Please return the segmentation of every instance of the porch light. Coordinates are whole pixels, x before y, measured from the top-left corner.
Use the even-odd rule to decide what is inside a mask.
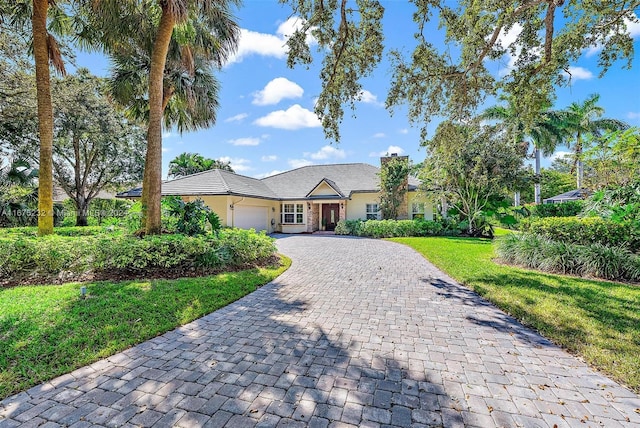
[[[234,209],[234,205],[232,204],[229,205],[229,206],[232,211]]]

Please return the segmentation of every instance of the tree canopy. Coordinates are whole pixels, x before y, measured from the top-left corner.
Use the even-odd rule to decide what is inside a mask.
[[[625,1],[591,2],[556,0],[495,1],[489,0],[464,0],[448,3],[432,0],[416,0],[413,18],[415,29],[415,48],[409,53],[383,44],[383,26],[384,6],[377,0],[337,0],[329,2],[318,0],[284,0],[305,22],[289,40],[289,65],[307,64],[314,60],[307,34],[313,35],[322,64],[320,75],[322,89],[314,110],[321,118],[327,137],[336,140],[340,137],[339,126],[344,113],[342,105],[352,105],[362,95],[362,81],[373,72],[384,56],[386,47],[391,63],[391,85],[386,102],[388,109],[407,104],[409,111],[409,119],[422,128],[422,138],[426,140],[428,123],[436,116],[457,120],[469,120],[486,97],[504,93],[514,97],[514,107],[525,123],[532,124],[542,105],[549,105],[553,99],[555,87],[571,81],[571,64],[582,55],[584,49],[597,47],[599,64],[603,74],[618,60],[626,60],[626,67],[630,68],[633,55],[633,41],[629,34],[629,24],[639,21],[635,13],[640,4],[640,0]],[[492,72],[491,65],[499,63],[506,54],[512,58],[503,74]]]
[[[427,142],[428,153],[422,174],[424,190],[427,194],[445,198],[457,206],[459,210],[468,221],[470,235],[478,234],[477,222],[492,196],[503,194],[513,189],[513,185],[518,182],[524,171],[522,167],[524,155],[523,147],[515,144],[494,126],[482,126],[475,122],[468,124],[462,124],[444,120],[438,127],[433,138]]]
[[[213,159],[206,158],[199,154],[195,153],[188,153],[186,152],[179,155],[170,162],[168,176],[175,178],[181,177],[189,175],[214,169],[222,169],[230,172],[234,172],[229,162],[225,162]]]

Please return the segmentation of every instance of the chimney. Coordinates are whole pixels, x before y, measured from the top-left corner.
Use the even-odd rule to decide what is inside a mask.
[[[408,195],[406,192],[402,202],[398,208],[398,211],[396,219],[409,219],[408,208]],[[387,163],[394,160],[398,160],[409,164],[409,156],[400,156],[396,153],[393,153],[388,156],[383,156],[380,158],[381,166],[382,167]],[[405,192],[408,191],[408,173],[402,186]]]

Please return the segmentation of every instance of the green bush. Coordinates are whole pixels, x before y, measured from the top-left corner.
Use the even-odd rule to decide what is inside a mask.
[[[340,220],[337,224],[335,230],[335,234],[340,235],[350,235],[359,236],[360,228],[363,222],[362,220]]]
[[[417,220],[369,220],[365,221],[359,220],[340,220],[336,226],[335,233],[342,235],[349,235],[378,238],[398,237],[427,236],[439,235],[443,232],[443,228],[441,224],[437,222],[429,220],[415,219]]]
[[[634,254],[626,248],[617,246],[608,246],[598,243],[583,245],[558,241],[530,233],[509,234],[499,241],[497,248],[497,252],[501,259],[508,263],[549,272],[595,277],[613,280],[619,280],[636,282],[640,280],[640,256]]]
[[[73,280],[88,272],[100,274],[108,273],[113,275],[121,273],[149,274],[170,269],[177,274],[195,270],[211,271],[231,267],[240,267],[266,263],[277,253],[274,240],[263,233],[237,229],[224,229],[216,235],[210,234],[190,237],[182,235],[160,235],[141,238],[119,234],[100,234],[93,236],[62,236],[54,235],[40,238],[20,235],[10,235],[0,238],[0,282],[19,282],[24,279],[34,282],[43,282],[58,279]]]
[[[570,201],[559,203],[551,203],[535,205],[530,207],[531,215],[544,218],[547,217],[573,217],[578,215],[582,210],[584,206],[584,201]]]
[[[608,247],[620,246],[625,247],[635,252],[640,250],[640,233],[630,222],[618,223],[597,217],[580,218],[572,217],[549,217],[523,223],[523,230],[556,241],[574,244],[588,245],[596,242]]]

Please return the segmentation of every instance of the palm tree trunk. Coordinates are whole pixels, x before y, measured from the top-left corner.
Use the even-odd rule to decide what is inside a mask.
[[[540,181],[541,165],[541,152],[539,148],[535,146],[535,175],[534,194],[534,198],[535,204],[541,204],[541,185]]]
[[[39,160],[38,213],[38,235],[53,234],[54,217],[53,210],[53,170],[52,159],[53,137],[53,114],[50,84],[48,37],[46,23],[49,0],[33,0],[33,14],[32,18],[33,46],[36,70],[37,106],[40,147]]]
[[[166,58],[175,22],[174,18],[164,7],[158,31],[154,44],[150,70],[149,85],[149,126],[147,134],[147,147],[143,183],[142,205],[146,234],[161,234],[161,184],[162,162],[162,126],[163,104],[163,83]]]
[[[577,172],[576,170],[577,182],[577,189],[582,189],[583,183],[583,178],[584,172],[583,165],[581,157],[582,150],[581,135],[579,132],[577,135],[576,147],[575,149]]]

